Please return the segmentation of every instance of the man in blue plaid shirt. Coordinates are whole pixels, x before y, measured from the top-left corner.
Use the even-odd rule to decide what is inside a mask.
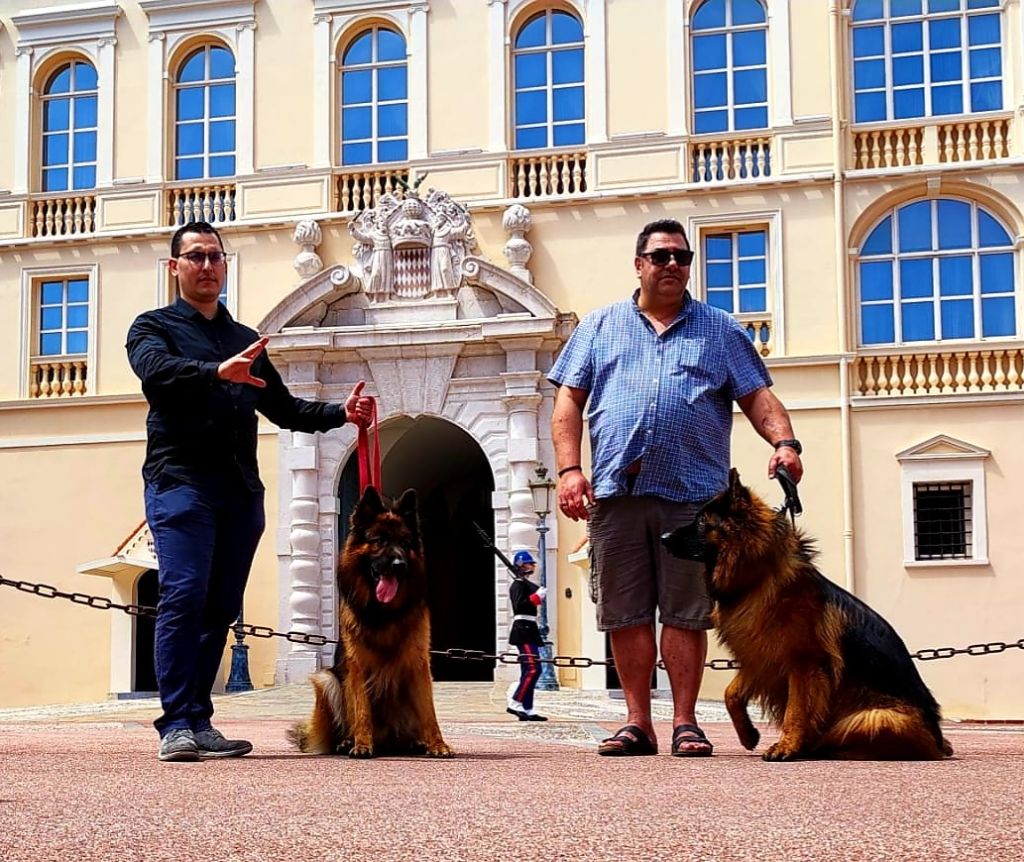
[[[681,756],[709,756],[713,747],[697,723],[695,710],[706,654],[711,607],[701,564],[672,557],[659,542],[662,534],[692,520],[704,503],[727,486],[733,401],[737,402],[757,432],[775,448],[768,467],[769,477],[783,464],[797,482],[802,475],[801,444],[795,439],[787,411],[770,390],[772,379],[744,329],[730,314],[693,299],[686,290],[693,254],[681,223],[666,219],[647,224],[637,238],[635,268],[641,285],[631,298],[591,312],[581,321],[547,377],[558,386],[552,424],[558,471],[558,500],[561,511],[570,518],[587,520],[599,630],[611,632],[612,651],[628,709],[626,725],[599,746],[599,754],[613,756],[655,754],[658,750],[651,718],[650,683],[657,655],[654,631],[655,608],[662,624],[660,647],[672,688],[674,704],[672,753]],[[580,462],[584,411],[587,401],[592,455],[592,481],[588,481]]]

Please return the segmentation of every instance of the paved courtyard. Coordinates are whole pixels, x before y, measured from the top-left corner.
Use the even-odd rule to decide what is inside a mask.
[[[553,718],[549,723],[518,723],[505,713],[502,688],[488,683],[447,683],[436,686],[441,726],[459,756],[450,761],[403,758],[361,761],[300,755],[290,749],[283,733],[291,721],[306,715],[311,699],[307,686],[290,686],[218,698],[218,726],[229,734],[253,739],[255,753],[237,760],[165,765],[156,761],[153,700],[0,711],[0,858],[6,862],[121,860],[446,860],[759,860],[930,860],[1018,862],[1024,858],[1020,792],[1024,778],[1024,726],[949,725],[948,734],[958,755],[943,763],[765,763],[740,747],[719,703],[701,703],[700,718],[716,746],[716,757],[696,760],[669,757],[670,715],[668,703],[656,703],[662,755],[614,760],[596,756],[595,743],[621,722],[623,704],[602,694],[570,691],[538,693],[538,707]],[[777,734],[761,724],[768,742]]]

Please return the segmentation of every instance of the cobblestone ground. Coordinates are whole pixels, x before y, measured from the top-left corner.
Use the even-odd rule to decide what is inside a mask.
[[[1020,796],[1024,758],[1024,727],[950,725],[947,732],[958,754],[943,763],[766,763],[740,748],[719,704],[701,704],[698,716],[716,746],[714,758],[688,759],[669,757],[670,715],[668,703],[655,704],[662,754],[654,758],[598,758],[595,743],[620,723],[624,705],[605,696],[568,691],[538,693],[538,707],[553,717],[549,723],[519,723],[504,713],[503,691],[495,685],[438,684],[437,701],[442,727],[458,756],[450,761],[403,758],[360,761],[299,755],[289,748],[283,732],[312,702],[306,686],[292,686],[219,698],[217,725],[229,735],[253,739],[254,754],[235,760],[163,765],[155,759],[154,702],[140,701],[0,712],[0,858],[5,862],[164,860],[484,860],[788,860],[938,860],[1014,862],[1024,859]],[[777,734],[761,724],[768,743]]]

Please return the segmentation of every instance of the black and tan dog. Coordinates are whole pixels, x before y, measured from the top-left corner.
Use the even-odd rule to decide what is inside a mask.
[[[748,701],[757,700],[781,730],[781,737],[763,753],[764,760],[779,761],[801,758],[936,760],[953,753],[940,731],[940,708],[921,678],[901,638],[883,618],[864,603],[823,576],[814,566],[815,553],[811,541],[740,482],[736,469],[731,471],[728,489],[710,501],[693,522],[664,537],[665,546],[675,555],[706,562],[719,639],[739,661],[740,669],[725,691],[725,703],[742,745],[752,751],[761,737],[747,714]]]
[[[435,714],[430,667],[430,625],[426,597],[426,574],[414,491],[406,491],[396,503],[386,503],[372,487],[365,491],[351,517],[351,530],[338,562],[339,640],[334,666],[310,677],[316,694],[312,718],[293,726],[288,736],[301,751],[320,754],[347,754],[358,759],[385,754],[427,754],[434,757],[450,757],[454,754],[442,737]]]

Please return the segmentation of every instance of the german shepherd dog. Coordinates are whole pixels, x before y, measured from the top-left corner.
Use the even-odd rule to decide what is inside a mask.
[[[426,575],[415,491],[407,490],[397,502],[385,502],[373,487],[366,488],[352,515],[350,532],[339,560],[337,581],[339,592],[339,639],[334,666],[311,676],[316,699],[312,716],[290,729],[289,738],[301,751],[319,754],[346,754],[357,759],[386,754],[427,754],[434,757],[450,757],[454,754],[442,737],[435,714],[429,658],[430,628],[426,597]]]
[[[814,566],[816,552],[811,541],[740,482],[737,470],[731,470],[727,489],[709,502],[693,521],[662,538],[673,555],[705,561],[719,641],[739,660],[740,668],[725,690],[725,704],[742,745],[752,751],[761,737],[747,713],[747,702],[757,699],[781,732],[781,737],[763,753],[764,761],[785,761],[803,758],[874,760],[939,760],[953,752],[941,733],[939,705],[923,682],[900,636],[878,613],[821,574]]]

